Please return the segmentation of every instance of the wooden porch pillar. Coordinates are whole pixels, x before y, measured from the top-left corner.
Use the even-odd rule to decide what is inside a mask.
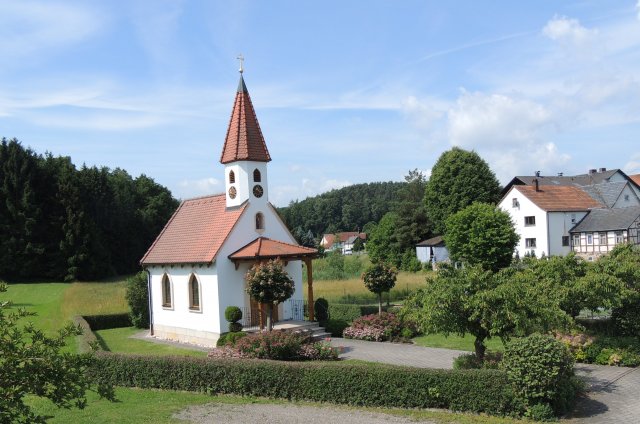
[[[313,288],[312,265],[312,259],[306,259],[304,260],[307,270],[308,294],[308,309],[309,321],[315,321],[314,307]]]

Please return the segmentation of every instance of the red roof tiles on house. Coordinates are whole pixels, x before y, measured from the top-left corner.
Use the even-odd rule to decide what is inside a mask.
[[[246,208],[246,204],[227,210],[225,194],[217,195],[184,200],[141,260],[141,265],[152,265],[190,263],[211,263],[215,258],[220,248]]]
[[[635,183],[639,186],[640,186],[640,174],[636,174],[634,175],[629,175],[629,178]]]
[[[367,239],[367,233],[351,232],[341,232],[336,234],[340,237],[340,242],[343,243],[353,236],[357,236],[363,240]],[[335,241],[335,234],[324,234],[323,237],[327,242],[322,246],[329,249]]]
[[[238,89],[220,161],[223,164],[243,160],[263,162],[269,162],[271,159],[255,113],[247,88],[241,75]]]
[[[259,237],[235,252],[229,255],[229,259],[233,260],[252,259],[263,259],[311,256],[318,254],[316,249],[306,247],[283,242],[274,240],[264,237]]]
[[[519,191],[540,208],[547,211],[582,211],[605,206],[598,202],[581,189],[574,186],[559,186],[541,185],[537,192],[535,186],[514,186],[513,188]]]

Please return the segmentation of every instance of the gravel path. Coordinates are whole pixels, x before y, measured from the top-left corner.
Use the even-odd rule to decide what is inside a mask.
[[[309,406],[282,404],[260,404],[240,405],[212,403],[198,406],[192,406],[172,416],[174,418],[197,424],[222,423],[229,424],[245,424],[249,423],[272,424],[315,424],[338,423],[361,424],[408,423],[416,423],[413,419],[380,413],[366,412],[359,410],[339,407]],[[423,423],[435,424],[433,421],[419,421]]]

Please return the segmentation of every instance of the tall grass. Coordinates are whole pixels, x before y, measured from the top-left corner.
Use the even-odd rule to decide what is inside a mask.
[[[125,313],[129,311],[129,307],[125,299],[126,285],[121,278],[120,280],[101,282],[78,282],[70,284],[64,293],[61,307],[63,315],[66,319],[70,319],[76,315],[85,315],[108,314]]]
[[[326,257],[313,260],[313,277],[314,281],[327,280],[344,280],[354,278],[359,278],[362,273],[371,263],[367,255],[343,255],[338,252],[329,252]],[[306,281],[306,269],[303,273],[303,281]]]
[[[368,291],[359,277],[342,280],[314,280],[313,286],[314,296],[315,299],[322,297],[326,299],[330,302],[339,303],[348,303],[361,304],[378,303],[377,295]],[[395,287],[388,293],[383,294],[383,300],[393,302],[403,301],[409,294],[419,288],[424,287],[426,279],[430,273],[422,271],[415,273],[401,271],[398,275]],[[306,300],[307,290],[307,283],[304,281],[304,295]]]

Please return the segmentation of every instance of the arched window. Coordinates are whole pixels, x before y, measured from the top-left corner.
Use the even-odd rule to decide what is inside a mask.
[[[255,218],[256,230],[264,230],[264,218],[263,214],[259,212],[259,213],[256,214]]]
[[[233,170],[231,170],[228,176],[230,185],[235,183],[235,174]]]
[[[261,174],[259,170],[257,169],[256,168],[253,172],[253,181],[256,182],[261,182]]]
[[[165,273],[162,278],[162,306],[166,308],[172,308],[172,302],[171,283],[169,279],[167,274]]]
[[[200,296],[199,283],[195,275],[192,274],[189,281],[189,310],[200,310]]]

